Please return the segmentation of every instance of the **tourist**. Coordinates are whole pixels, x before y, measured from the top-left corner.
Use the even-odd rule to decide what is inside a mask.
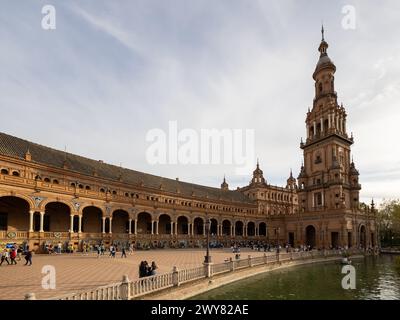
[[[22,260],[21,256],[22,254],[22,250],[21,246],[17,246],[17,255],[18,261],[21,261]]]
[[[139,266],[139,278],[141,278],[147,276],[147,270],[146,263],[145,261],[141,261],[140,265]]]
[[[123,246],[122,249],[122,253],[121,258],[123,258],[123,257],[127,258],[125,246]]]
[[[97,258],[100,258],[101,252],[101,246],[99,245],[96,246],[97,254]]]
[[[155,262],[153,261],[149,270],[150,272],[150,274],[148,275],[152,276],[156,275],[156,271],[158,268]]]
[[[30,267],[32,264],[32,251],[28,249],[28,251],[26,251],[25,258],[26,262],[25,265],[28,265],[28,262]]]
[[[3,253],[1,257],[0,266],[2,265],[5,260],[9,266],[10,263],[8,257],[9,259],[9,253],[7,249],[4,249]]]
[[[15,248],[12,248],[10,254],[11,265],[14,264],[16,265],[17,264],[16,260],[17,254],[17,252]]]

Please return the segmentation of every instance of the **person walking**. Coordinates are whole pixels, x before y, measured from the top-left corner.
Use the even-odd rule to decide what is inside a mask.
[[[122,253],[121,258],[125,258],[123,257],[127,258],[125,246],[123,246],[122,249]]]
[[[1,257],[0,266],[2,265],[5,260],[9,266],[10,263],[8,257],[9,259],[9,253],[7,249],[4,249],[3,253]]]
[[[145,277],[146,275],[147,269],[146,271],[146,266],[144,261],[141,261],[140,265],[139,266],[139,278]]]
[[[28,265],[28,262],[30,267],[32,264],[32,251],[28,249],[28,251],[26,251],[25,258],[26,262],[25,265]]]
[[[12,248],[11,252],[10,253],[10,257],[11,263],[9,264],[13,265],[13,264],[17,265],[16,259],[17,255],[17,252],[15,248]]]

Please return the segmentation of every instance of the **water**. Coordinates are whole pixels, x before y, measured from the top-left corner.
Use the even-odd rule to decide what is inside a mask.
[[[394,269],[394,256],[386,255],[375,257],[354,259],[353,264],[356,269],[356,290],[346,290],[341,287],[342,278],[346,275],[341,273],[342,265],[338,262],[298,266],[281,270],[277,270],[235,282],[235,283],[223,286],[192,298],[202,300],[244,300],[248,299],[255,300],[293,300],[297,299],[306,300],[379,300],[383,299],[387,300],[400,299],[400,274]]]

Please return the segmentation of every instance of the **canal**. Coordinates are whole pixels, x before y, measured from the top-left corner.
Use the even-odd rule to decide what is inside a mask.
[[[192,299],[207,300],[279,300],[361,300],[400,299],[400,276],[394,265],[394,255],[383,255],[376,257],[354,259],[353,264],[356,271],[356,290],[346,290],[341,287],[342,278],[346,275],[341,273],[342,265],[338,262],[314,264],[293,267],[281,270],[277,270],[232,283],[193,297]]]

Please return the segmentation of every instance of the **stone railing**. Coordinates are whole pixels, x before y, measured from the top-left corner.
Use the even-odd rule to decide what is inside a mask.
[[[297,260],[303,260],[326,257],[337,256],[341,256],[344,251],[338,250],[323,250],[319,251],[291,252],[287,253],[273,254],[254,257],[249,256],[243,259],[229,259],[222,263],[214,264],[210,263],[196,268],[180,270],[175,266],[171,272],[142,278],[136,280],[130,281],[127,276],[123,277],[122,282],[112,284],[62,296],[49,299],[50,300],[129,300],[144,296],[151,293],[170,288],[179,286],[181,284],[212,277],[216,275],[232,272],[238,269],[250,268],[255,266],[279,264]],[[25,296],[25,299],[30,300],[36,299],[34,293],[30,293]],[[357,250],[347,250],[352,255],[364,252]]]

